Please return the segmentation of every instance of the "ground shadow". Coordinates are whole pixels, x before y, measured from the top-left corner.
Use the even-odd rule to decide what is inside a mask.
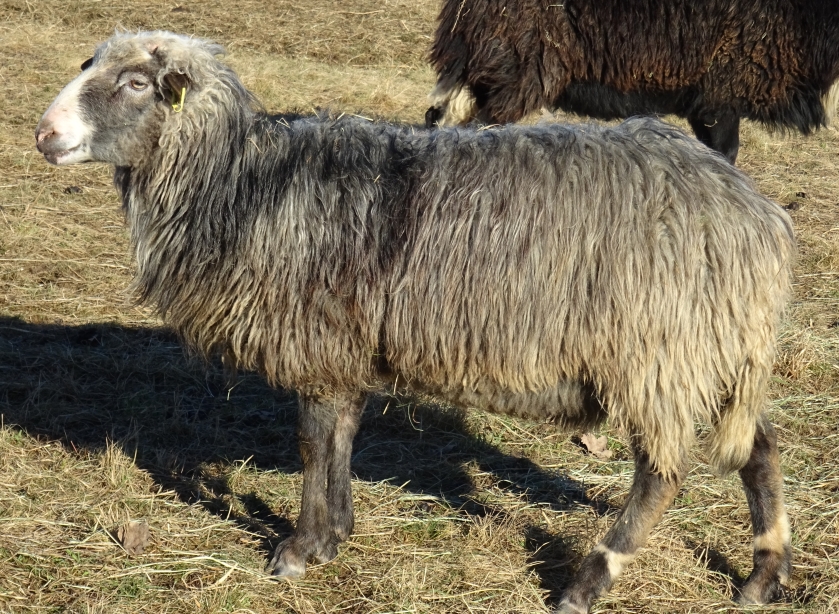
[[[689,539],[684,542],[687,548],[691,550],[694,557],[700,564],[710,571],[726,577],[732,586],[736,597],[748,580],[748,576],[743,576],[729,561],[722,553],[706,544],[701,544]],[[795,603],[804,605],[813,599],[812,593],[808,593],[805,586],[801,585],[797,590],[791,590],[787,587],[782,587],[771,600],[772,603]]]
[[[18,318],[0,317],[0,408],[5,424],[14,424],[31,435],[57,441],[72,450],[99,450],[114,440],[129,448],[139,466],[164,488],[174,491],[184,502],[200,504],[213,513],[233,520],[252,533],[262,536],[266,555],[293,529],[290,520],[274,513],[258,493],[233,494],[225,480],[206,470],[208,466],[249,458],[249,465],[262,470],[301,471],[295,433],[297,399],[294,393],[270,389],[257,375],[243,375],[230,390],[220,364],[187,358],[177,338],[165,329],[135,328],[110,324],[79,326],[28,323]],[[508,455],[467,429],[462,411],[381,396],[367,406],[354,447],[352,469],[359,479],[404,485],[406,490],[439,498],[462,513],[475,515],[498,514],[472,495],[476,489],[463,465],[470,462],[496,478],[499,487],[560,511],[583,505],[603,514],[610,508],[602,501],[588,499],[584,485],[560,473],[546,471],[527,459]],[[564,542],[532,526],[525,537],[536,568],[549,592],[559,592],[570,577],[568,563],[577,560]],[[236,497],[245,513],[231,509],[230,496]]]
[[[570,583],[585,554],[580,553],[571,546],[567,538],[553,535],[536,526],[532,526],[527,529],[525,536],[525,546],[531,552],[530,559],[530,564],[539,577],[541,588],[547,592],[546,601],[547,605],[557,605],[564,590]]]
[[[726,557],[717,550],[705,544],[700,544],[691,540],[686,540],[685,544],[692,552],[694,557],[705,567],[710,571],[725,576],[730,580],[732,585],[737,588],[742,587],[746,580],[730,563]]]

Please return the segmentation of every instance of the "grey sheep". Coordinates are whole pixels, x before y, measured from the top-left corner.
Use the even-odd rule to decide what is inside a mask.
[[[352,117],[268,116],[229,68],[216,59],[222,48],[201,40],[155,32],[117,35],[101,45],[43,116],[36,131],[37,148],[55,165],[98,160],[113,164],[137,263],[136,289],[191,346],[206,354],[219,353],[300,395],[299,442],[304,468],[302,505],[296,531],[275,550],[269,569],[278,576],[300,577],[309,560],[330,561],[353,529],[350,462],[352,441],[368,394],[386,387],[431,394],[452,403],[580,428],[610,419],[628,435],[637,469],[625,507],[614,525],[584,561],[557,611],[585,612],[632,558],[677,493],[697,422],[708,425],[709,462],[720,472],[739,470],[752,512],[756,568],[738,596],[745,604],[770,601],[790,572],[789,537],[774,430],[763,414],[779,319],[789,291],[794,239],[789,216],[716,153],[656,119],[634,119],[614,128],[553,125],[482,130],[420,130]]]

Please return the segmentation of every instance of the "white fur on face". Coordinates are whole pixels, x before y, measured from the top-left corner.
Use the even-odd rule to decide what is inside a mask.
[[[463,125],[474,119],[477,112],[477,104],[467,86],[460,86],[450,89],[441,88],[439,82],[428,96],[431,106],[444,109],[443,115],[437,122],[437,126],[452,126]]]
[[[73,164],[92,160],[90,153],[90,138],[93,132],[92,126],[86,122],[81,112],[80,96],[83,86],[89,79],[92,71],[88,69],[65,86],[43,116],[36,129],[36,139],[39,145],[44,143],[44,155],[49,162],[59,165]]]
[[[823,107],[825,112],[826,122],[827,126],[834,126],[837,113],[837,106],[839,106],[839,81],[835,81],[831,86],[827,92],[823,95],[822,100]]]

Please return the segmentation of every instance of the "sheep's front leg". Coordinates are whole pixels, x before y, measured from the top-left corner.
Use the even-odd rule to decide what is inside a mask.
[[[628,497],[622,511],[604,538],[584,560],[570,587],[566,591],[557,609],[557,614],[587,614],[594,598],[605,593],[622,570],[634,557],[638,548],[644,545],[652,528],[671,504],[682,481],[682,475],[667,477],[653,472],[647,453],[636,450],[635,459],[635,473]]]
[[[331,398],[325,399],[301,398],[298,426],[299,442],[303,466],[303,490],[300,514],[295,533],[277,547],[267,569],[274,575],[298,579],[304,575],[307,562],[313,559],[319,562],[329,561],[337,555],[338,544],[346,540],[352,531],[353,517],[350,466],[352,440],[356,432],[364,403],[362,399]]]
[[[739,471],[750,509],[754,538],[753,571],[737,597],[737,601],[742,604],[766,604],[775,597],[789,578],[791,563],[791,552],[789,522],[785,511],[776,434],[774,428],[766,417],[762,416],[758,423],[751,455],[746,465]]]
[[[739,150],[739,132],[740,116],[732,109],[723,109],[703,113],[699,115],[688,117],[689,122],[696,135],[697,139],[709,147],[723,154],[731,164],[735,163]]]

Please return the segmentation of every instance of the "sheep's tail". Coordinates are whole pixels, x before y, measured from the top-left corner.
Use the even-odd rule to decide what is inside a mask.
[[[749,460],[754,443],[757,424],[765,409],[766,395],[772,363],[771,352],[768,360],[747,359],[741,367],[732,393],[722,405],[707,442],[707,452],[710,465],[720,476],[742,468]]]
[[[763,226],[759,235],[753,235],[748,244],[755,249],[750,268],[736,284],[743,296],[749,298],[744,301],[729,301],[737,324],[732,329],[721,330],[715,344],[716,348],[724,348],[718,365],[720,405],[712,420],[712,426],[706,449],[711,467],[721,475],[740,469],[748,462],[754,445],[756,430],[766,407],[768,390],[775,358],[777,335],[786,303],[791,293],[792,267],[797,252],[792,222],[788,215],[775,204],[767,204],[761,221]],[[729,299],[734,298],[737,293],[729,292]]]

